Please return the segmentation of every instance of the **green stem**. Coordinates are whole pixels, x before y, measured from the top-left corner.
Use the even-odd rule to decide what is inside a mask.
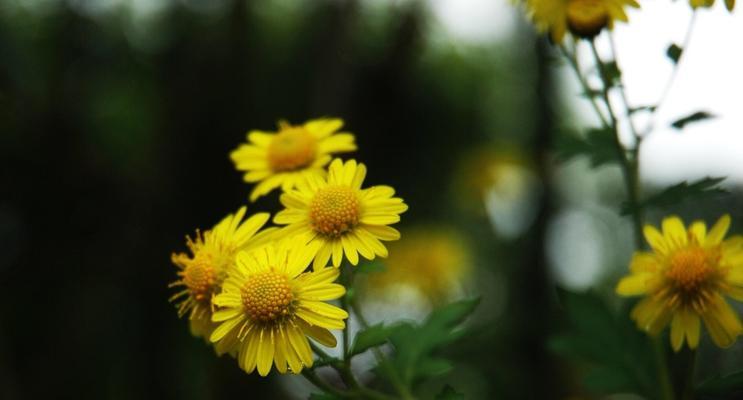
[[[328,383],[324,381],[316,374],[314,370],[310,369],[303,369],[302,374],[307,380],[320,389],[324,391],[337,397],[344,398],[356,398],[357,396],[353,393],[340,390],[334,387]]]
[[[612,138],[623,175],[629,203],[633,220],[635,244],[638,250],[643,248],[643,235],[642,231],[643,223],[642,208],[639,199],[639,150],[641,142],[639,137],[634,147],[628,151],[621,142],[617,115],[611,103],[609,96],[609,92],[612,84],[608,79],[608,75],[605,69],[605,66],[596,48],[595,41],[591,41],[590,46],[596,63],[599,70],[599,74],[603,84],[601,92],[604,101],[609,112],[611,122],[610,127],[612,131]]]
[[[662,337],[658,335],[653,341],[656,365],[658,371],[658,375],[661,399],[666,400],[673,400],[674,396],[673,389],[671,384],[669,371],[668,369],[664,342]]]
[[[640,202],[639,165],[639,152],[642,141],[640,135],[635,135],[636,141],[635,146],[628,151],[622,143],[619,134],[617,116],[610,101],[609,92],[612,84],[609,80],[603,63],[596,47],[595,41],[591,41],[590,46],[603,83],[602,96],[610,115],[613,140],[622,171],[626,187],[628,200],[632,213],[636,248],[639,250],[643,248],[643,210]],[[661,395],[662,400],[670,400],[674,399],[665,353],[665,348],[661,338],[654,339],[656,361]]]
[[[694,400],[695,396],[695,387],[694,383],[696,360],[697,353],[696,349],[691,349],[686,360],[684,381],[683,383],[684,387],[681,399],[684,400]]]
[[[562,43],[559,47],[563,55],[569,62],[586,96],[589,100],[602,124],[605,127],[609,127],[607,120],[600,108],[596,100],[592,94],[592,89],[584,77],[582,73],[575,54],[569,52]]]
[[[390,382],[400,396],[404,400],[414,400],[415,398],[405,384],[402,379],[394,368],[389,362],[383,352],[377,347],[373,347],[372,351],[378,364],[382,368],[384,368],[390,378]],[[352,310],[363,329],[368,329],[370,325],[361,311],[361,309],[357,302],[354,299],[350,304]]]

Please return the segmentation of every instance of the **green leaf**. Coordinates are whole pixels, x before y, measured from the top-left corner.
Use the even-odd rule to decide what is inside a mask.
[[[698,111],[686,116],[681,118],[672,123],[671,126],[676,129],[683,129],[687,125],[691,123],[698,122],[703,120],[710,119],[715,117],[714,115],[706,111]]]
[[[741,398],[743,395],[743,371],[736,371],[738,372],[723,376],[715,376],[697,385],[696,391],[699,396],[708,396],[714,398],[721,398],[716,396],[722,396],[722,398]]]
[[[667,57],[675,64],[677,64],[683,52],[683,48],[682,48],[674,43],[673,43],[667,48],[666,53]]]
[[[424,378],[430,378],[439,376],[444,375],[449,372],[453,369],[453,364],[449,361],[445,359],[439,358],[427,358],[419,361],[419,363],[417,366],[417,376]]]
[[[629,310],[623,310],[617,314],[599,297],[593,293],[575,293],[558,289],[558,294],[568,322],[568,329],[558,336],[551,338],[548,342],[548,347],[554,352],[579,363],[585,364],[583,381],[586,388],[597,394],[606,394],[622,392],[643,394],[650,398],[654,397],[657,387],[652,356],[652,344],[648,336],[637,330],[629,317]]]
[[[628,111],[629,114],[632,115],[636,113],[644,111],[653,112],[657,109],[657,105],[645,105],[643,106],[639,106],[630,108]]]
[[[458,392],[452,387],[450,385],[446,384],[441,391],[436,395],[435,400],[461,400],[465,398],[465,397],[462,393]]]
[[[349,356],[357,355],[373,347],[382,345],[387,342],[390,337],[401,325],[385,326],[381,323],[376,325],[371,326],[367,329],[361,331],[357,334],[351,347]]]
[[[727,190],[718,186],[726,177],[707,177],[691,183],[684,181],[672,186],[668,187],[662,191],[640,202],[641,208],[649,208],[653,207],[660,208],[664,208],[687,200],[696,199],[711,195],[728,194]],[[624,203],[620,211],[622,215],[629,215],[634,211],[632,206],[628,203]]]
[[[613,135],[615,134],[609,129],[602,129],[594,128],[588,130],[583,138],[567,133],[558,136],[556,143],[556,155],[558,161],[565,162],[577,157],[582,156],[588,157],[591,167],[595,167],[607,164],[619,162],[618,154],[616,150]]]
[[[418,381],[445,373],[452,367],[449,362],[433,355],[438,350],[448,346],[463,336],[465,332],[461,327],[462,322],[473,312],[479,303],[479,299],[473,299],[453,303],[434,310],[422,324],[404,323],[399,323],[390,338],[395,350],[394,358],[390,359],[390,366],[402,380],[404,384],[411,386]],[[385,368],[376,368],[379,374],[390,374]],[[387,379],[393,379],[390,375]]]
[[[309,397],[309,400],[341,400],[341,398],[330,394],[322,393],[311,393]]]
[[[604,62],[603,71],[605,79],[604,82],[609,82],[612,86],[619,85],[621,81],[621,71],[616,61],[609,61],[605,63]]]

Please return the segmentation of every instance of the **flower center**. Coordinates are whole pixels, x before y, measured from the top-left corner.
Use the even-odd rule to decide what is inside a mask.
[[[567,7],[567,22],[571,32],[580,37],[589,38],[596,36],[609,22],[609,15],[604,0],[569,0]]]
[[[670,257],[670,266],[666,273],[667,278],[671,280],[677,288],[686,293],[696,293],[718,275],[717,262],[719,257],[714,254],[710,254],[700,247],[692,247],[678,250]]]
[[[197,257],[187,266],[183,272],[183,282],[189,290],[194,299],[201,302],[210,300],[213,292],[218,280],[218,276],[212,263],[202,257]]]
[[[316,158],[317,140],[306,130],[302,127],[290,127],[283,128],[272,140],[268,148],[268,159],[271,169],[275,171],[291,171],[306,167],[312,163]]]
[[[359,223],[360,205],[358,197],[353,189],[345,186],[329,186],[320,189],[315,195],[310,204],[309,211],[310,221],[313,228],[316,232],[327,236],[335,238],[354,228]]]
[[[273,271],[268,271],[250,276],[242,288],[241,293],[241,299],[245,310],[252,320],[267,322],[290,314],[290,307],[293,297],[290,285],[289,280],[285,275],[277,273]]]

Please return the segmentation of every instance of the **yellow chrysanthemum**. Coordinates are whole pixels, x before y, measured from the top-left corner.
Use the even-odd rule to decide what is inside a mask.
[[[395,288],[399,285],[415,288],[432,303],[437,303],[446,300],[459,289],[469,273],[471,264],[469,252],[463,238],[455,231],[449,228],[435,227],[426,226],[407,230],[403,239],[390,245],[390,256],[385,262],[385,271],[369,275],[365,285],[371,292],[382,291]]]
[[[336,133],[343,125],[342,119],[315,119],[300,125],[291,125],[284,121],[279,122],[279,132],[250,131],[247,136],[248,144],[242,144],[229,155],[238,170],[245,171],[244,180],[250,183],[259,182],[251,192],[250,200],[253,201],[279,187],[285,191],[294,187],[298,180],[313,177],[325,177],[324,167],[330,162],[332,154],[352,151],[356,150],[355,139],[351,133]]]
[[[634,0],[525,0],[527,12],[540,32],[550,32],[553,42],[560,44],[568,30],[577,37],[590,38],[598,34],[604,28],[613,28],[614,21],[628,22],[628,17],[623,8],[627,6],[639,8],[639,4]]]
[[[634,308],[631,315],[640,329],[656,336],[670,321],[672,347],[677,351],[687,342],[690,348],[698,347],[700,332],[700,318],[704,323],[714,343],[721,347],[729,347],[743,331],[739,317],[726,301],[724,296],[743,301],[743,237],[737,236],[723,241],[730,225],[730,217],[725,215],[708,231],[704,222],[696,221],[687,230],[680,218],[673,216],[662,221],[662,233],[651,226],[645,226],[644,234],[653,251],[635,253],[630,266],[631,274],[620,281],[616,289],[618,294],[626,296],[646,296]]]
[[[715,0],[689,0],[690,4],[692,8],[696,9],[697,8],[710,8],[715,4]],[[725,0],[724,2],[726,7],[728,11],[732,12],[734,8],[735,4],[735,0]]]
[[[408,208],[401,198],[393,197],[395,193],[394,189],[388,186],[375,186],[365,189],[361,189],[366,173],[366,167],[351,160],[344,163],[336,158],[330,165],[327,179],[317,176],[309,176],[307,180],[297,185],[297,189],[283,193],[279,200],[287,208],[275,215],[274,222],[278,224],[289,224],[278,234],[290,237],[297,235],[305,243],[320,242],[314,264],[315,269],[326,265],[331,257],[333,266],[340,266],[344,252],[346,257],[354,266],[358,263],[359,254],[370,260],[376,256],[387,257],[388,251],[380,241],[398,240],[400,235],[397,230],[386,225],[399,222],[399,215]]]
[[[248,374],[257,369],[260,376],[266,376],[274,364],[279,373],[300,373],[303,367],[312,367],[313,359],[307,336],[326,346],[335,347],[337,341],[328,329],[344,329],[347,312],[325,302],[339,298],[345,294],[345,287],[333,283],[339,275],[339,270],[332,268],[319,269],[312,272],[304,272],[317,250],[310,247],[295,243],[290,246],[276,247],[271,245],[252,252],[242,252],[238,254],[236,268],[232,268],[224,284],[222,293],[216,296],[214,303],[222,308],[213,314],[212,320],[221,324],[210,335],[210,340],[219,344],[226,342],[226,347],[236,345],[238,363]]]
[[[268,229],[256,235],[258,231],[270,218],[269,213],[258,213],[243,221],[247,207],[241,207],[236,214],[227,216],[212,229],[202,233],[197,231],[195,239],[187,238],[187,242],[191,255],[184,253],[172,253],[171,260],[179,269],[178,273],[179,279],[169,285],[173,287],[183,287],[183,290],[171,297],[170,301],[178,301],[177,307],[179,316],[189,314],[191,332],[196,336],[208,338],[215,326],[211,321],[213,297],[221,291],[222,283],[227,275],[227,271],[234,263],[238,251],[254,248],[264,244],[271,239],[271,235],[275,228]],[[225,349],[220,347],[216,349],[221,355]]]

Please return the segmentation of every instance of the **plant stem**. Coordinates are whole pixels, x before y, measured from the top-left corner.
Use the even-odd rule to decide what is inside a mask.
[[[666,400],[673,400],[674,396],[673,389],[671,384],[669,372],[665,355],[665,346],[662,337],[659,336],[653,339],[654,350],[658,373],[661,399]]]
[[[336,388],[321,379],[317,375],[314,370],[310,369],[303,369],[302,374],[307,380],[317,387],[328,393],[341,398],[353,398],[358,397],[353,394],[349,392],[343,391]]]
[[[607,120],[600,108],[595,98],[592,94],[592,90],[582,73],[575,54],[568,51],[562,43],[559,47],[563,55],[569,62],[586,96],[589,100],[602,124],[605,127],[609,127]]]
[[[695,396],[695,387],[694,382],[696,361],[696,357],[697,353],[696,349],[691,349],[686,360],[684,382],[683,380],[684,389],[682,395],[681,400],[694,400]]]
[[[681,60],[686,51],[691,39],[696,20],[697,12],[694,10],[690,19],[681,47],[682,51],[680,56],[675,62],[669,79],[668,79],[659,99],[655,106],[650,122],[644,132],[646,134],[653,131],[656,121],[657,113],[667,98],[678,74],[679,66]]]
[[[629,150],[629,155],[621,141],[619,131],[618,119],[610,100],[609,95],[612,83],[608,79],[604,64],[596,48],[595,41],[591,41],[590,45],[602,82],[602,97],[609,111],[613,140],[622,171],[633,221],[635,244],[638,250],[643,248],[643,235],[642,231],[643,223],[642,208],[639,199],[639,152],[641,141],[638,136],[634,147]]]

